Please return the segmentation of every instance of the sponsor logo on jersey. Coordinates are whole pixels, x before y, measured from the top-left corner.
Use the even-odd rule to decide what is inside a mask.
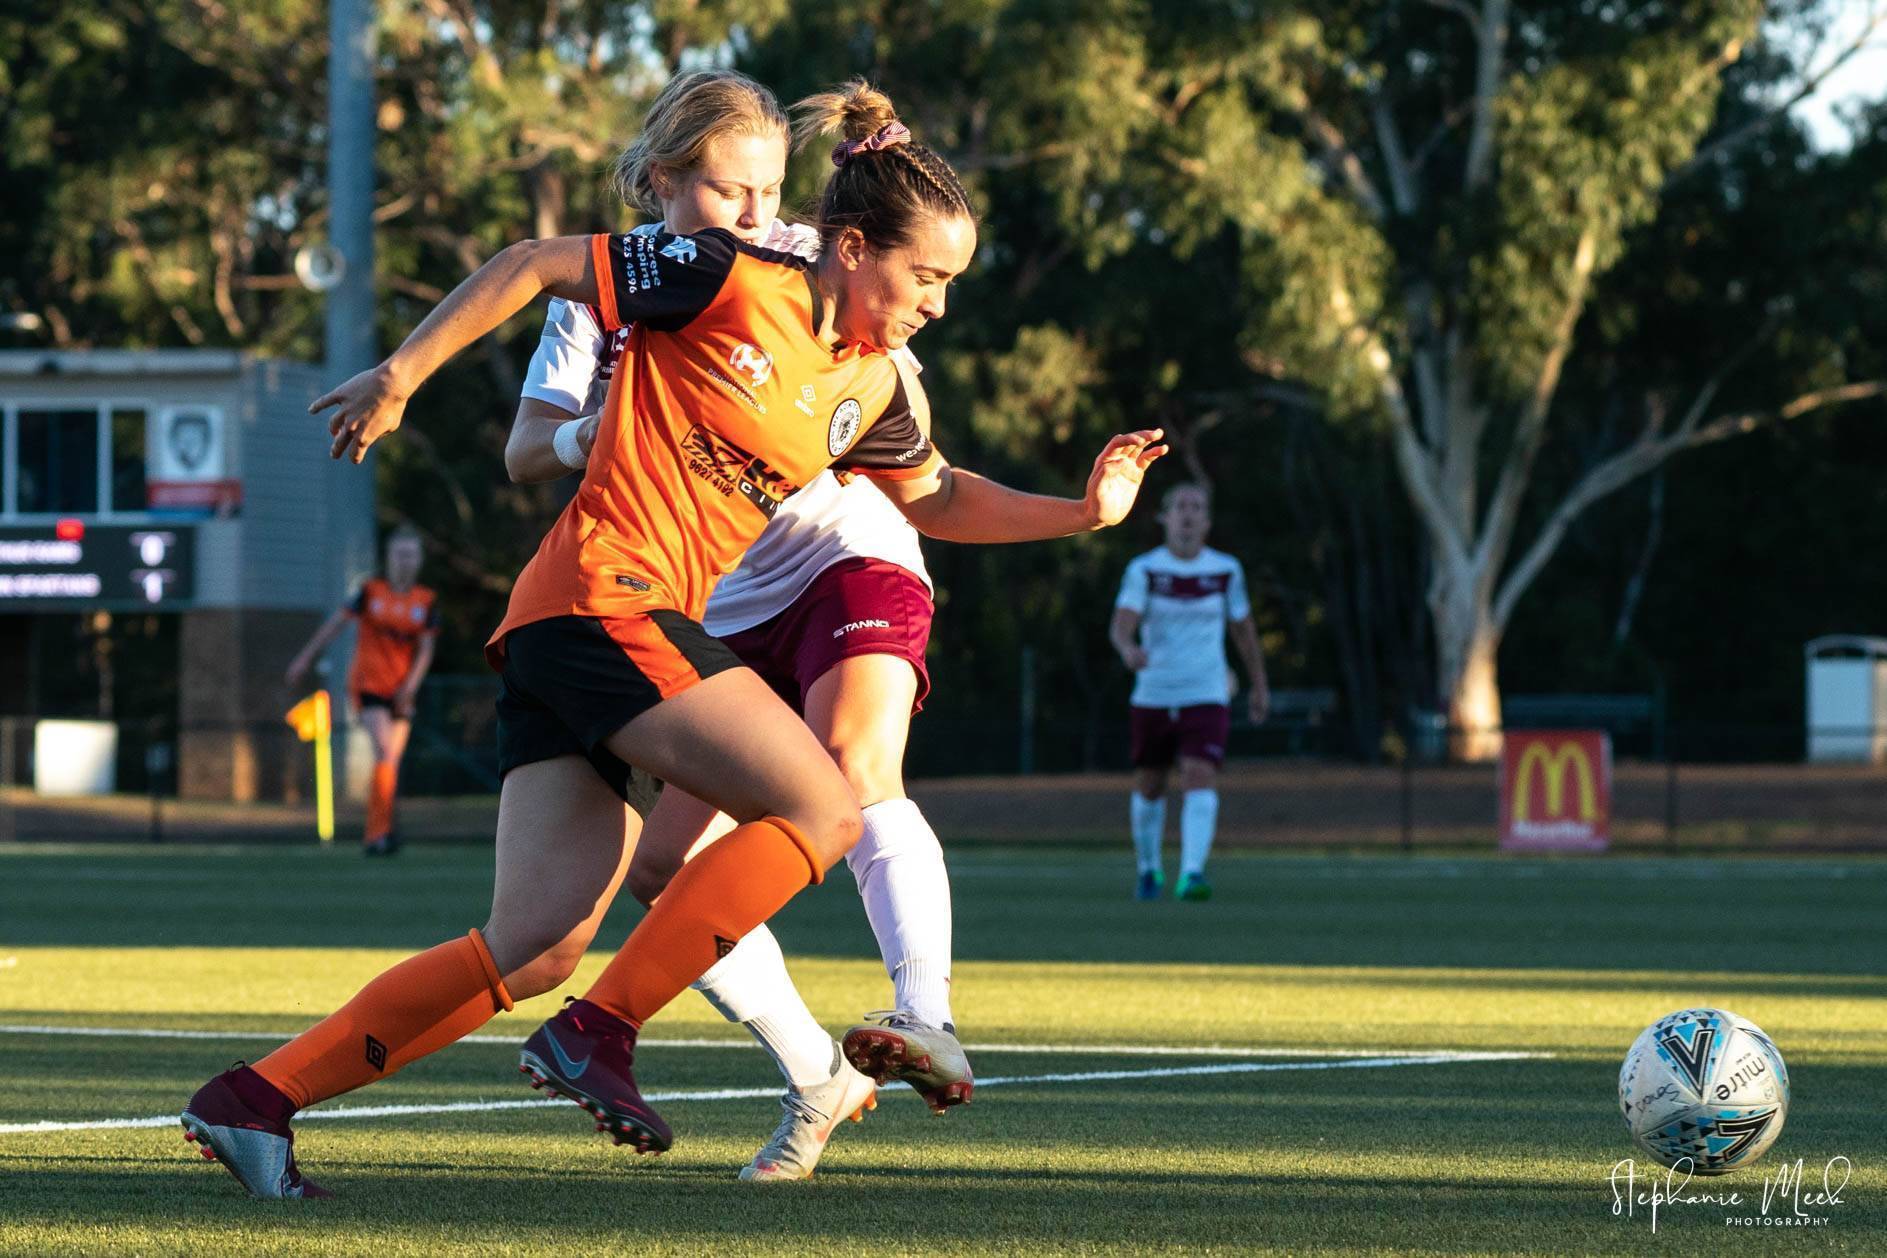
[[[834,630],[832,636],[835,640],[847,634],[858,630],[872,628],[889,629],[891,626],[889,620],[873,618],[853,621]]]
[[[682,448],[690,471],[711,485],[724,496],[741,495],[771,520],[782,501],[798,491],[799,487],[759,459],[717,434],[695,424],[683,439]]]
[[[794,401],[794,406],[809,417],[814,417],[816,413],[817,398],[815,388],[809,384],[801,387],[800,396]]]
[[[727,391],[733,394],[762,415],[767,414],[767,409],[751,391],[713,366],[708,366],[708,375]]]
[[[662,255],[684,264],[690,264],[695,261],[697,254],[697,246],[689,237],[677,236],[659,251]]]
[[[614,237],[617,254],[617,270],[616,283],[623,294],[632,295],[659,287],[662,281],[659,267],[656,261],[657,251],[651,236],[632,235]]]
[[[849,448],[856,437],[862,421],[862,407],[856,399],[848,398],[840,403],[831,417],[828,433],[828,453],[836,459]]]
[[[1182,575],[1165,572],[1154,572],[1149,574],[1149,587],[1152,594],[1163,597],[1178,599],[1196,599],[1226,593],[1230,585],[1230,575],[1223,573],[1200,575]]]
[[[753,388],[759,388],[765,385],[770,378],[773,368],[773,359],[767,352],[751,344],[743,342],[735,347],[729,357],[729,364],[732,369],[746,376],[751,382]]]

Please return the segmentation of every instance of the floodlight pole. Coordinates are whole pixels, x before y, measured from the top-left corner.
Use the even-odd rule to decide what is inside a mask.
[[[327,293],[325,333],[326,375],[334,384],[373,365],[378,358],[374,333],[374,257],[373,224],[375,101],[373,77],[373,0],[330,0],[330,29],[328,171],[331,243],[345,263],[338,283]]]
[[[341,260],[339,280],[326,294],[324,383],[329,388],[374,365],[379,358],[376,330],[373,202],[375,185],[376,98],[374,76],[374,32],[376,0],[330,0],[328,143],[329,243]],[[366,466],[337,468],[330,492],[324,602],[331,608],[346,598],[354,584],[374,570],[375,526],[374,458],[370,452]],[[346,675],[352,646],[345,635],[330,648],[326,661],[333,677]]]

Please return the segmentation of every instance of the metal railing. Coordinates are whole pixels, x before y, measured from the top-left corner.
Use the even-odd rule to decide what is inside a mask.
[[[46,797],[32,792],[35,718],[0,717],[0,840],[311,841],[314,812],[311,748],[280,722],[170,724],[118,722],[113,794],[97,797]],[[1664,729],[1660,759],[1621,739],[1614,743],[1609,830],[1615,848],[1664,852],[1887,850],[1887,768],[1873,762],[1806,762],[1809,731],[1778,726],[1674,723]],[[1235,722],[1221,787],[1221,840],[1231,844],[1424,849],[1491,847],[1496,840],[1501,786],[1497,764],[1450,761],[1447,752],[1500,730],[1404,729],[1395,759],[1370,765],[1327,752],[1338,732],[1314,723],[1292,728]],[[1128,740],[1126,721],[1041,721],[1036,728],[1038,774],[1017,778],[1014,719],[924,716],[915,723],[906,774],[940,832],[969,838],[1110,842],[1124,824]],[[402,827],[409,837],[489,839],[498,783],[488,695],[469,685],[423,696],[401,779]],[[1887,753],[1887,728],[1833,727],[1812,731],[1825,748],[1830,737],[1858,753]],[[343,779],[360,776],[364,747],[342,727],[335,738]],[[340,814],[343,839],[359,831],[362,809],[343,792]]]

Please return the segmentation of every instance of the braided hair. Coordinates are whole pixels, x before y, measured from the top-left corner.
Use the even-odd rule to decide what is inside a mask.
[[[910,242],[921,216],[977,220],[968,195],[949,163],[929,147],[910,138],[888,97],[861,78],[854,78],[835,90],[810,96],[793,105],[795,146],[800,147],[821,136],[837,134],[844,138],[832,153],[835,167],[810,217],[828,250],[846,229],[856,229],[874,248],[893,248]]]

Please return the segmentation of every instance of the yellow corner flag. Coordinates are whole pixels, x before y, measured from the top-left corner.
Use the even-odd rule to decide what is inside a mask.
[[[294,706],[286,715],[286,723],[293,728],[301,741],[314,743],[316,780],[317,828],[322,843],[332,842],[334,832],[333,782],[331,737],[332,723],[332,703],[329,693],[324,689],[315,692]]]

